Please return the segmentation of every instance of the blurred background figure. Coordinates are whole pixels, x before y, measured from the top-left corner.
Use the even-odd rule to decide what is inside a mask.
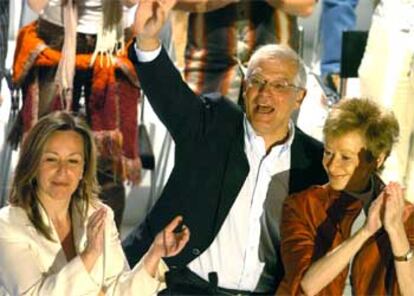
[[[414,140],[413,136],[414,130],[414,39],[414,0],[380,0],[373,15],[366,50],[359,71],[362,96],[370,98],[393,111],[399,122],[401,129],[399,141],[388,160],[382,176],[387,181],[394,180],[400,182],[406,186],[406,196],[414,203]]]
[[[299,47],[299,36],[297,16],[307,16],[311,14],[315,4],[316,0],[300,0],[276,1],[272,0],[258,1],[218,0],[179,0],[174,8],[189,12],[187,35],[187,44],[185,54],[184,76],[192,89],[198,94],[204,94],[214,92],[219,92],[233,101],[238,102],[241,94],[241,87],[243,76],[241,72],[240,64],[246,64],[254,50],[259,46],[271,43],[286,44],[297,51]]]
[[[319,35],[321,48],[320,67],[322,79],[328,87],[337,92],[339,91],[341,54],[342,40],[342,32],[355,29],[356,23],[356,7],[358,3],[358,0],[322,0],[322,7],[319,28]]]

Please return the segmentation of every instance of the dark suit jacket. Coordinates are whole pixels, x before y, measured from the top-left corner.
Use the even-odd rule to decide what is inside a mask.
[[[128,54],[135,64],[142,87],[156,113],[168,129],[176,143],[175,156],[175,164],[170,177],[159,199],[143,223],[132,232],[122,245],[132,267],[146,252],[155,236],[172,218],[179,214],[183,215],[185,223],[191,231],[190,241],[181,253],[173,258],[166,258],[168,266],[184,266],[208,248],[215,237],[235,200],[249,172],[249,166],[244,150],[244,133],[243,122],[244,114],[240,107],[218,96],[200,98],[193,93],[185,83],[164,50],[154,61],[147,63],[138,63],[133,47]],[[325,183],[327,179],[321,164],[323,149],[322,144],[296,129],[291,151],[290,192],[297,192],[305,189],[311,185]]]

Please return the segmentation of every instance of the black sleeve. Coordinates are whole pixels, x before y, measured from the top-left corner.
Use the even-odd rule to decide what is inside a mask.
[[[129,47],[129,58],[134,64],[143,90],[155,112],[159,118],[171,134],[176,142],[178,138],[191,136],[198,132],[202,123],[205,107],[202,100],[193,92],[183,80],[179,72],[171,61],[166,51],[162,49],[158,57],[154,61],[142,63],[138,61],[135,50],[135,45]]]

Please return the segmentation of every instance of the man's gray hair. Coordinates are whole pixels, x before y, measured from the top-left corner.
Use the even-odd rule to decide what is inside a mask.
[[[249,61],[247,70],[246,74],[247,78],[249,77],[254,68],[255,63],[260,59],[280,59],[284,60],[291,61],[296,64],[297,70],[296,76],[294,80],[295,85],[300,86],[298,87],[306,88],[307,74],[305,65],[303,61],[295,51],[286,45],[276,44],[269,44],[261,47],[256,50],[251,57]]]

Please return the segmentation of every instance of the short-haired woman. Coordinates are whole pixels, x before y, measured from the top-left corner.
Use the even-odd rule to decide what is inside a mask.
[[[298,194],[288,197],[284,202],[281,227],[281,253],[286,272],[285,277],[277,291],[277,295],[297,295],[303,293],[307,295],[414,295],[414,261],[413,257],[414,235],[414,223],[413,206],[406,203],[403,197],[403,190],[396,182],[385,186],[376,173],[382,166],[398,136],[399,130],[398,123],[393,115],[381,109],[371,101],[360,99],[343,100],[330,113],[324,127],[325,147],[323,164],[329,178],[329,183],[323,186],[314,186]]]
[[[164,288],[163,277],[167,267],[160,258],[177,255],[189,240],[189,231],[186,227],[180,232],[173,232],[183,219],[177,217],[155,238],[154,242],[142,260],[130,271],[125,258],[113,218],[113,213],[109,207],[105,206],[97,199],[98,189],[96,177],[96,150],[92,136],[86,123],[66,112],[56,112],[40,119],[27,136],[21,148],[20,157],[16,168],[9,201],[10,205],[0,210],[0,291],[5,290],[7,295],[135,295],[151,295]]]

